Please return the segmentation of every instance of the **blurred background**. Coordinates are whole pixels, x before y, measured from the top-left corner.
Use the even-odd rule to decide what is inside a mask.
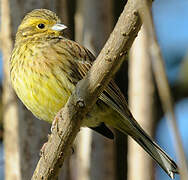
[[[35,8],[47,8],[57,13],[65,25],[69,27],[66,36],[84,45],[97,56],[109,36],[116,22],[126,3],[125,0],[32,0],[19,1],[0,0],[1,8],[1,29],[0,79],[1,82],[0,93],[0,180],[26,180],[30,179],[40,156],[40,150],[42,146],[47,140],[47,136],[50,132],[50,125],[45,122],[37,120],[22,104],[17,98],[12,89],[9,78],[8,62],[13,45],[17,28],[25,14]],[[136,143],[120,133],[114,130],[116,137],[114,141],[106,139],[87,128],[82,128],[75,141],[73,153],[64,163],[59,179],[68,180],[134,180],[168,180],[170,179],[163,170],[159,168],[147,154],[138,147]],[[175,104],[175,109],[178,127],[181,134],[182,139],[186,156],[188,158],[188,133],[187,129],[188,123],[187,121],[188,115],[188,13],[187,9],[188,5],[188,0],[155,0],[152,7],[153,17],[158,40],[163,56],[167,74]],[[174,137],[163,112],[156,87],[155,80],[153,76],[152,65],[147,54],[147,47],[145,42],[147,36],[142,28],[130,52],[129,60],[124,62],[116,76],[115,80],[127,99],[134,116],[144,128],[171,157],[176,160]],[[176,180],[180,179],[178,175],[174,179]]]

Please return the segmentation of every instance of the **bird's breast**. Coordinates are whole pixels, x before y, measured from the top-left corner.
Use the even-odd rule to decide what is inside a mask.
[[[58,63],[54,64],[50,63],[50,60],[46,59],[41,53],[32,52],[35,51],[31,49],[26,53],[19,52],[25,49],[23,48],[18,52],[14,52],[18,54],[17,56],[13,56],[11,62],[11,80],[14,88],[18,96],[29,110],[38,118],[46,121],[51,122],[58,111],[64,106],[72,92],[74,87],[68,80],[65,72],[61,71],[61,67],[58,66]]]

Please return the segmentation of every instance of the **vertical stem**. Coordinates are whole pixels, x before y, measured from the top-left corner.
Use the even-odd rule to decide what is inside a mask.
[[[5,177],[7,180],[11,180],[13,179],[17,180],[21,179],[20,159],[19,156],[19,133],[18,135],[19,130],[18,117],[19,119],[18,112],[18,107],[16,102],[16,98],[10,83],[9,66],[9,62],[10,56],[12,49],[11,28],[10,21],[11,23],[10,10],[9,1],[5,0],[1,0],[1,9],[2,15],[1,13],[2,23],[1,30],[3,58],[4,63],[3,68],[4,73],[3,86],[4,91],[3,92],[3,100],[4,112],[3,116],[4,124],[4,136],[5,158]]]
[[[156,80],[159,93],[165,113],[167,114],[169,125],[174,135],[176,146],[175,145],[177,155],[179,160],[180,168],[180,175],[182,180],[187,180],[188,178],[188,170],[186,161],[186,157],[184,152],[182,143],[179,131],[177,127],[176,119],[174,110],[174,106],[170,91],[170,89],[167,78],[161,53],[160,50],[157,40],[154,28],[151,11],[150,8],[149,1],[142,1],[140,0],[140,2],[143,6],[143,8],[140,12],[140,14],[146,28],[146,31],[149,38],[148,39],[148,46],[153,65],[154,73]]]
[[[146,130],[148,134],[153,135],[153,126],[154,122],[153,111],[153,101],[154,88],[152,80],[152,76],[151,63],[148,56],[147,45],[147,39],[145,30],[143,26],[139,32],[138,36],[134,42],[130,52],[129,71],[129,102],[130,108],[134,116],[142,127]],[[128,154],[129,162],[128,179],[131,180],[140,180],[138,179],[151,180],[153,177],[153,171],[152,160],[149,156],[133,139],[129,138],[129,149]],[[135,177],[135,170],[137,174]],[[144,166],[142,165],[144,161]]]

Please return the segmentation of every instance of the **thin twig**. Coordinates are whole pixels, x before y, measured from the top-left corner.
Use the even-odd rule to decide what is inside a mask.
[[[148,46],[151,58],[154,71],[154,75],[156,80],[159,93],[162,102],[163,108],[166,113],[168,118],[167,118],[171,129],[174,134],[175,142],[176,142],[176,146],[175,146],[180,166],[180,175],[182,180],[187,180],[188,178],[188,170],[186,162],[186,157],[184,152],[182,143],[179,131],[177,127],[173,101],[171,96],[170,89],[167,78],[164,65],[162,56],[161,54],[159,45],[158,45],[155,31],[150,8],[150,5],[147,0],[140,0],[140,4],[141,2],[143,7],[140,12],[141,18],[142,20],[148,35]]]

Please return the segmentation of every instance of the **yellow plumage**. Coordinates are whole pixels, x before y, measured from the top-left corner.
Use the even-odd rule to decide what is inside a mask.
[[[64,105],[71,94],[72,90],[74,89],[74,85],[67,81],[65,72],[62,71],[60,67],[64,65],[59,61],[58,57],[54,58],[53,53],[55,52],[49,47],[48,42],[43,43],[28,43],[28,45],[22,44],[24,45],[19,46],[19,53],[14,57],[13,55],[12,58],[13,58],[11,71],[12,77],[11,75],[12,83],[19,97],[27,107],[28,109],[32,111],[35,116],[46,121],[51,122],[59,110]],[[26,46],[31,51],[27,52],[25,49]],[[43,51],[39,51],[39,49],[42,47]],[[48,59],[45,58],[46,55],[48,55]],[[24,54],[24,58],[22,58],[22,54]]]
[[[65,26],[61,24],[59,18],[52,12],[48,10],[40,9],[33,11],[26,16],[19,27],[17,32],[15,45],[12,54],[10,63],[11,67],[10,71],[12,84],[18,96],[30,111],[38,118],[50,122],[52,122],[58,111],[64,106],[75,87],[76,83],[84,77],[91,66],[92,62],[95,58],[87,49],[75,42],[67,39],[63,37],[63,30]],[[174,173],[178,173],[177,165],[169,157],[144,131],[139,125],[133,117],[128,108],[125,99],[117,86],[112,80],[101,95],[90,113],[86,117],[83,122],[82,126],[87,126],[110,138],[113,138],[113,133],[104,125],[106,124],[115,128],[126,134],[128,134],[140,144],[168,174],[172,178]]]

